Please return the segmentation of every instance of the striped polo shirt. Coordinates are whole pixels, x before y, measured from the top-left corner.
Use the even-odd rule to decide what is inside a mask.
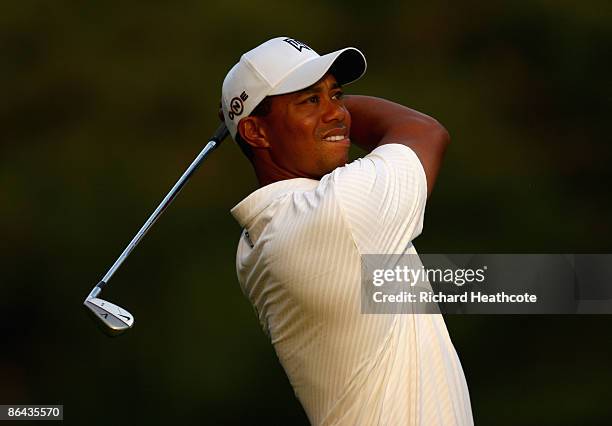
[[[410,148],[399,144],[387,144],[378,147],[366,156],[337,169],[318,180],[299,178],[279,181],[256,190],[232,209],[231,213],[244,229],[238,244],[236,266],[241,288],[252,304],[311,423],[317,425],[473,425],[468,389],[461,366],[442,317],[437,314],[361,314],[361,254],[417,254],[412,242],[421,232],[427,194],[426,177],[419,159]]]

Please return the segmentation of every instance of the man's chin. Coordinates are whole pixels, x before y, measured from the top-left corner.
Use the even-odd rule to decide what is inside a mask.
[[[322,168],[323,172],[322,172],[320,177],[322,177],[332,172],[337,168],[345,166],[348,162],[348,149],[346,153],[346,154],[341,157],[337,157],[336,161],[331,162],[327,162],[327,164]]]

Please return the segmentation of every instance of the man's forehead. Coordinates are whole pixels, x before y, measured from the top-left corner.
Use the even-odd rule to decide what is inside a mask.
[[[274,95],[269,97],[271,101],[275,104],[279,102],[282,103],[292,102],[296,98],[304,95],[310,93],[322,93],[325,89],[326,80],[330,82],[330,90],[335,90],[342,87],[341,86],[333,75],[332,73],[327,73],[318,81],[312,85],[300,90],[293,92],[281,95]]]
[[[296,92],[293,94],[298,94],[314,92],[319,92],[323,91],[327,80],[329,81],[331,86],[329,87],[332,89],[336,89],[342,87],[337,81],[335,77],[331,73],[327,73],[329,74],[324,75],[321,79],[312,85]]]

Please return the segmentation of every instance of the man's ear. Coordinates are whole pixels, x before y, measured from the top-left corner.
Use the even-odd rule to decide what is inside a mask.
[[[248,116],[238,122],[238,132],[244,141],[254,148],[268,148],[270,145],[266,135],[265,128],[258,117]]]

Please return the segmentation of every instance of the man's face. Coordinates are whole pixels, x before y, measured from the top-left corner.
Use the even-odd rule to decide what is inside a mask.
[[[334,76],[327,73],[323,78],[308,88],[297,92],[272,97],[270,112],[262,119],[269,145],[269,154],[275,165],[292,176],[318,179],[338,167],[347,164],[350,144],[349,134],[351,122],[351,117],[342,100],[342,91]]]

